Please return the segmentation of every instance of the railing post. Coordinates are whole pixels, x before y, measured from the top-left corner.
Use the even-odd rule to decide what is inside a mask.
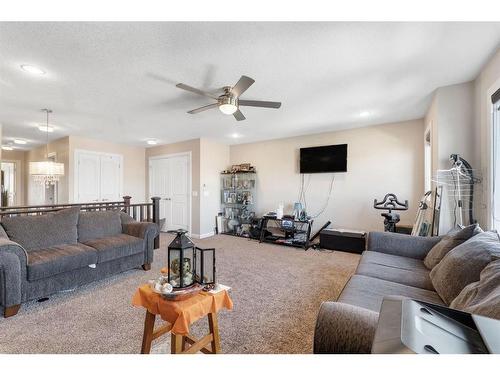
[[[130,214],[130,206],[132,197],[130,196],[123,196],[124,204],[125,208],[124,206],[125,211],[129,216]]]
[[[151,199],[153,203],[152,212],[152,219],[154,223],[158,226],[158,232],[159,232],[161,228],[160,227],[160,197],[152,197]],[[154,248],[157,249],[160,247],[160,234],[158,234],[158,235],[154,240]]]

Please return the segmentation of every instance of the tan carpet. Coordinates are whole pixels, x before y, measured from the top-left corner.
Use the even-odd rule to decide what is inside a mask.
[[[218,281],[232,287],[231,295],[234,303],[234,311],[223,311],[219,316],[222,349],[224,353],[311,353],[313,332],[316,315],[321,301],[336,299],[359,261],[359,255],[340,252],[323,252],[291,248],[259,243],[251,240],[221,235],[195,242],[202,247],[216,247]],[[166,245],[172,237],[168,235],[162,235],[162,248],[156,251],[152,271],[133,270],[70,292],[58,293],[44,303],[31,302],[23,305],[18,315],[8,319],[0,318],[0,353],[139,353],[141,345],[144,309],[131,307],[131,298],[137,286],[158,274],[160,268],[166,264]],[[153,343],[153,353],[165,353],[170,351],[170,343],[167,335]],[[192,326],[192,333],[199,336],[204,335],[208,327],[205,319]]]

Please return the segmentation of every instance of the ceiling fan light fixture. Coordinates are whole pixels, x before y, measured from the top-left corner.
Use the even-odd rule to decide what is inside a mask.
[[[231,115],[235,113],[238,109],[238,100],[236,97],[229,95],[225,95],[219,98],[219,110],[223,113],[227,115]]]
[[[219,107],[220,111],[225,114],[227,115],[231,115],[236,112],[238,108],[236,105],[232,104],[221,104]]]

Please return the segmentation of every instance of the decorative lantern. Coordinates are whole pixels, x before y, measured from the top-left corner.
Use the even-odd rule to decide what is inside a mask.
[[[215,285],[215,277],[216,273],[215,260],[215,248],[204,249],[196,247],[195,252],[196,265],[195,270],[195,277],[197,282],[204,285],[213,286]]]
[[[196,282],[195,277],[195,246],[185,234],[187,231],[183,230],[169,231],[176,234],[175,238],[168,247],[168,282],[175,288],[186,288],[191,286]]]

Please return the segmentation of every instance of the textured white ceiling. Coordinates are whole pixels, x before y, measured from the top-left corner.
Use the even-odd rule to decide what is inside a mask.
[[[51,135],[52,139],[71,134],[135,145],[145,145],[145,139],[154,138],[166,143],[206,136],[228,143],[246,142],[419,118],[425,113],[433,90],[438,87],[472,80],[500,44],[500,23],[221,23],[166,22],[162,23],[0,23],[0,121],[3,125],[4,145],[14,138],[28,139],[31,146],[43,142],[45,135],[34,126],[45,121],[39,109],[48,107],[54,110],[51,122],[57,128]],[[177,89],[174,84],[181,82],[207,90],[234,84],[243,73],[257,81],[242,98],[282,101],[282,109],[241,108],[247,119],[240,123],[216,110],[190,116],[186,111],[212,102],[208,99]],[[21,64],[31,64],[46,70],[46,76],[33,76],[19,69]],[[369,111],[371,116],[359,117],[361,111]]]

